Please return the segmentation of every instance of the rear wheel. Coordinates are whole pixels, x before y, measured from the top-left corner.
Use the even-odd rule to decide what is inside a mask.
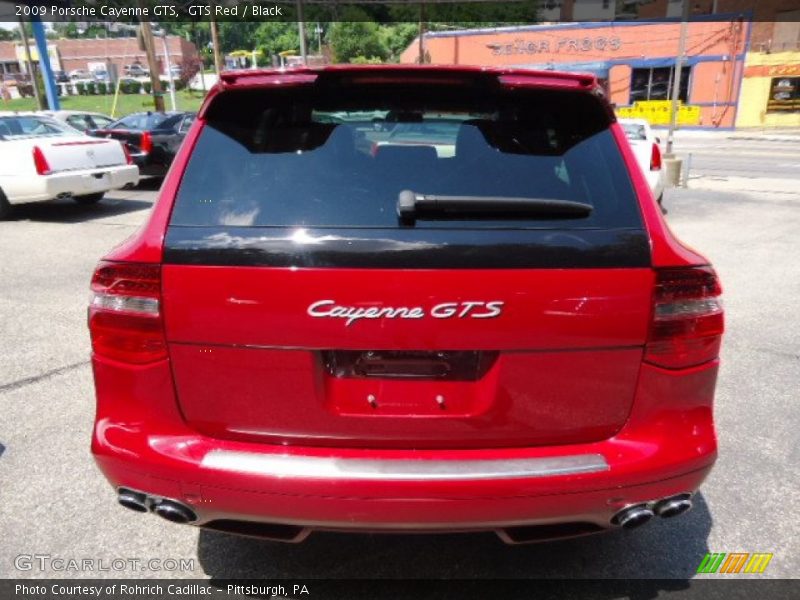
[[[90,205],[98,203],[104,197],[104,193],[95,193],[95,194],[76,196],[73,198],[76,203],[83,205]]]
[[[9,217],[12,211],[12,206],[0,188],[0,220],[3,220]]]

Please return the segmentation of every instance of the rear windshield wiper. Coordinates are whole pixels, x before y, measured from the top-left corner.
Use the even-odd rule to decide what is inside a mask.
[[[397,209],[400,219],[405,222],[412,222],[424,213],[444,213],[478,215],[482,216],[500,218],[510,215],[526,215],[542,217],[580,218],[588,216],[593,210],[592,205],[576,201],[542,198],[487,196],[433,195],[420,194],[409,190],[405,190],[399,193]]]

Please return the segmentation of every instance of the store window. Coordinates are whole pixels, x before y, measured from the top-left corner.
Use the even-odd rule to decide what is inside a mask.
[[[631,104],[637,101],[660,100],[670,100],[672,96],[673,67],[665,67],[661,68],[643,68],[633,69],[632,74],[631,95],[630,100]],[[684,103],[688,103],[688,92],[691,73],[691,67],[682,67],[679,98]]]
[[[769,98],[767,105],[767,112],[800,112],[800,77],[781,77],[772,79]]]

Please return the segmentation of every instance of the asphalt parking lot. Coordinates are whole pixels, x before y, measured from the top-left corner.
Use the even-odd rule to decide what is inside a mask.
[[[89,280],[95,261],[144,222],[157,192],[152,184],[113,193],[97,207],[78,206],[67,200],[19,207],[12,221],[0,222],[0,532],[0,577],[190,577],[319,578],[377,577],[481,578],[533,577],[691,578],[705,552],[770,552],[775,555],[763,577],[796,577],[800,563],[800,526],[796,508],[800,503],[800,448],[797,431],[800,426],[800,321],[797,317],[800,272],[800,136],[747,136],[718,133],[681,136],[676,150],[694,155],[689,189],[669,190],[665,201],[670,225],[682,239],[710,257],[724,282],[727,326],[716,411],[720,448],[718,464],[698,496],[694,511],[674,520],[657,520],[638,530],[548,544],[514,547],[505,546],[493,535],[403,536],[316,534],[300,545],[284,545],[202,531],[123,510],[90,458],[89,444],[94,408],[88,337],[85,322]],[[192,569],[154,572],[128,566],[124,570],[65,572],[49,568],[20,568],[19,554],[84,559],[193,559]]]

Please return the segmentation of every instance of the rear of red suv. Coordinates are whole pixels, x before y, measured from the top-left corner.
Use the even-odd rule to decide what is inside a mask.
[[[93,279],[90,318],[98,408],[92,450],[124,507],[213,529],[297,542],[313,530],[414,531],[494,530],[507,542],[526,542],[632,526],[685,512],[717,456],[712,409],[723,323],[719,283],[706,260],[674,239],[662,218],[625,137],[594,78],[582,75],[468,68],[379,66],[228,73],[210,94],[177,156],[146,227],[100,262]]]

